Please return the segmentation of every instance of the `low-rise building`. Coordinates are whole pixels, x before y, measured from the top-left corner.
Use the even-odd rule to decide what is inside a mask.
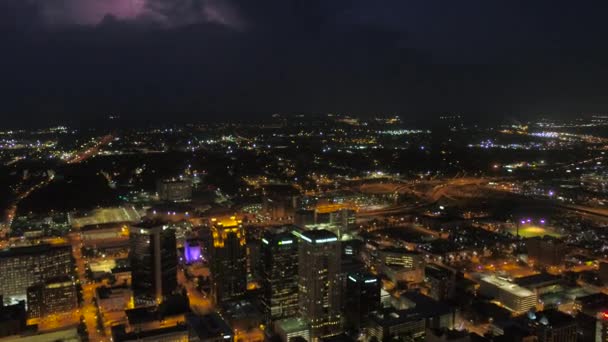
[[[132,292],[130,287],[126,286],[108,287],[103,286],[96,289],[96,297],[98,306],[101,312],[113,312],[122,311],[127,309],[132,296]]]
[[[524,288],[505,279],[492,275],[486,275],[481,277],[479,291],[481,295],[494,299],[500,303],[503,306],[516,314],[524,313],[537,305],[537,295],[528,289]]]
[[[281,320],[275,322],[274,327],[274,332],[278,335],[282,342],[289,342],[298,337],[310,342],[310,327],[308,323],[303,319],[298,317],[294,317]]]

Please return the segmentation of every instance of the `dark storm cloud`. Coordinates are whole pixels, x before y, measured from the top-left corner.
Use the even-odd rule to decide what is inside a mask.
[[[4,18],[14,17],[27,22],[34,22],[42,27],[53,28],[75,26],[96,26],[103,23],[108,18],[119,21],[130,22],[156,23],[168,27],[175,27],[210,22],[233,28],[240,28],[243,24],[227,1],[215,0],[5,0],[3,7]]]
[[[69,117],[115,113],[141,118],[178,114],[194,119],[220,114],[270,113],[283,111],[350,112],[361,113],[400,112],[409,113],[455,111],[514,113],[518,112],[599,110],[604,108],[603,94],[608,90],[601,80],[608,76],[603,39],[608,30],[603,24],[604,5],[577,4],[564,1],[487,1],[249,0],[0,0],[0,35],[4,60],[0,67],[3,81],[0,85],[1,113],[21,113],[15,121],[60,114]]]

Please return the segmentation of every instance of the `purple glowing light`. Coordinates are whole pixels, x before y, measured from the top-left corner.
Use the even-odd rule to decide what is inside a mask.
[[[541,219],[540,222],[541,224],[545,224],[545,220],[543,219]]]
[[[199,261],[202,259],[201,250],[201,248],[199,244],[195,242],[186,242],[184,245],[184,252],[185,258],[187,263],[191,263]]]

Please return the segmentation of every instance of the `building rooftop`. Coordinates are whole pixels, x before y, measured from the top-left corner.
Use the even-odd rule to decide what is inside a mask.
[[[344,333],[338,335],[327,337],[321,338],[321,341],[324,342],[355,342],[356,340]]]
[[[178,324],[178,325],[149,330],[137,331],[126,333],[124,325],[120,325],[112,327],[112,339],[116,342],[129,341],[152,340],[159,341],[164,340],[162,336],[167,337],[163,335],[168,335],[177,334],[186,336],[188,330],[186,325],[182,324]]]
[[[526,297],[533,296],[534,293],[527,289],[516,284],[510,282],[504,279],[499,278],[493,275],[482,276],[481,281],[482,281],[496,286],[502,290],[507,291],[512,294],[519,297]]]
[[[307,242],[315,244],[319,244],[333,242],[338,241],[337,236],[333,233],[327,230],[319,229],[321,230],[309,230],[301,232],[294,230],[292,234]]]
[[[348,275],[348,279],[355,282],[373,283],[377,283],[378,282],[378,278],[374,275],[368,272],[356,272],[354,273],[349,273]]]
[[[235,216],[222,216],[224,217],[215,218],[211,218],[211,221],[214,226],[226,228],[237,227],[241,225],[242,221]]]
[[[422,254],[418,251],[413,251],[406,249],[408,248],[392,247],[385,247],[379,250],[380,253],[386,253],[405,254],[415,254],[417,255]]]
[[[221,308],[223,314],[226,319],[230,320],[255,317],[261,315],[261,314],[252,302],[248,300],[234,300],[222,303]]]
[[[71,247],[68,245],[59,245],[43,244],[39,244],[39,245],[19,247],[12,247],[0,250],[0,258],[11,257],[23,256],[28,255],[38,255],[53,250],[66,249],[71,252]]]
[[[192,332],[198,336],[201,341],[220,336],[227,340],[232,340],[233,332],[230,327],[218,313],[214,312],[203,316],[199,316],[194,314],[186,314],[186,320],[187,324]]]
[[[137,324],[151,322],[158,320],[158,313],[155,307],[140,307],[142,308],[137,308],[126,310],[125,311],[129,324]]]
[[[288,318],[275,322],[275,326],[287,334],[294,332],[297,332],[308,329],[308,325],[306,321],[300,318]]]
[[[516,278],[513,283],[523,287],[530,287],[535,288],[533,287],[541,286],[547,283],[557,283],[561,281],[561,277],[553,275],[546,273],[537,274],[524,277]]]
[[[128,221],[124,221],[122,222],[114,222],[95,224],[86,225],[81,227],[79,231],[91,231],[109,229],[120,229],[123,225],[131,223]]]
[[[536,320],[537,320],[542,324],[555,328],[557,328],[574,324],[575,320],[573,316],[567,314],[557,310],[551,309],[552,310],[547,310],[535,313]]]
[[[399,310],[392,308],[387,308],[374,312],[369,318],[376,323],[381,326],[392,326],[403,323],[411,321],[420,321],[425,319],[419,312],[414,309]]]
[[[426,334],[432,334],[435,339],[442,339],[446,341],[454,340],[459,339],[463,339],[469,336],[469,332],[465,330],[461,331],[457,330],[443,329],[429,329]]]
[[[153,213],[157,212],[161,213],[166,212],[180,212],[178,213],[187,212],[194,212],[195,208],[189,204],[169,202],[162,202],[164,203],[159,203],[152,206],[148,211]]]
[[[161,227],[167,224],[165,221],[153,219],[151,220],[144,220],[138,223],[133,224],[132,228],[136,229],[138,228],[149,229]]]
[[[104,286],[98,287],[96,289],[97,296],[101,299],[105,299],[110,298],[111,295],[116,292],[121,292],[130,291],[130,287],[126,285],[121,285],[123,286],[108,287]]]
[[[273,233],[275,232],[266,231],[263,236],[262,241],[264,244],[279,245],[289,245],[297,243],[297,239],[291,233],[284,231],[286,232]]]
[[[19,301],[18,303],[11,305],[4,305],[2,298],[0,295],[0,322],[4,322],[22,319],[25,324],[26,312],[25,301]]]
[[[608,308],[608,295],[605,294],[601,292],[597,293],[579,297],[575,300],[583,306],[607,306]]]
[[[409,301],[414,304],[414,308],[411,310],[414,310],[422,316],[426,318],[430,317],[434,317],[444,315],[453,312],[453,308],[443,302],[437,301],[432,298],[415,291],[409,291],[400,294],[400,297]]]
[[[451,269],[435,264],[427,264],[425,267],[425,273],[428,275],[435,277],[449,277],[456,273]]]

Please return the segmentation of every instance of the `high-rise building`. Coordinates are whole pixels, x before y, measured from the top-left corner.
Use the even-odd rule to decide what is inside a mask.
[[[351,232],[354,228],[356,224],[356,211],[352,209],[348,208],[343,208],[330,213],[330,225],[334,226],[336,233],[341,240],[343,237]]]
[[[306,229],[307,227],[315,224],[315,210],[305,209],[302,209],[295,211],[294,218],[294,225],[302,229]]]
[[[277,320],[292,317],[296,315],[298,311],[298,242],[296,238],[288,232],[275,233],[269,232],[265,232],[262,239],[261,252],[261,281],[263,290],[263,294],[261,300],[265,318],[267,323]]]
[[[175,178],[164,179],[157,182],[157,192],[160,200],[172,202],[183,202],[190,201],[192,197],[192,193],[193,185],[192,179],[188,177],[181,177]]]
[[[425,280],[427,287],[429,296],[434,299],[440,301],[451,299],[454,297],[456,285],[456,272],[449,268],[435,264],[428,264],[425,268]]]
[[[608,285],[608,263],[606,262],[600,262],[599,267],[598,275],[599,275],[600,280],[604,285]]]
[[[550,266],[559,265],[563,263],[566,253],[566,246],[565,242],[559,239],[547,236],[542,237],[537,237],[526,239],[526,248],[528,253],[528,257],[530,261],[537,263],[541,265]]]
[[[336,235],[326,230],[313,230],[301,232],[294,231],[294,235],[299,237],[298,259],[299,269],[298,273],[299,301],[299,314],[310,323],[311,337],[314,340],[324,337],[338,334],[341,330],[340,324],[341,320],[340,309],[340,280],[341,250],[340,243]]]
[[[372,274],[360,272],[349,274],[347,277],[343,307],[343,311],[345,316],[348,329],[358,330],[362,328],[366,323],[371,312],[379,309],[381,304],[380,297],[381,284],[377,277]]]
[[[273,184],[263,186],[262,211],[268,215],[272,220],[283,220],[293,216],[297,203],[299,192],[296,188],[291,185],[285,184]]]
[[[175,232],[168,226],[156,221],[145,221],[131,227],[130,232],[130,259],[132,271],[132,288],[136,303],[141,305],[159,303],[177,288],[177,254]]]
[[[69,277],[60,277],[58,278],[48,279],[41,283],[36,284],[28,288],[27,292],[28,318],[39,318],[54,314],[66,313],[78,308],[78,300],[76,286],[75,282]]]
[[[0,250],[0,294],[6,303],[15,302],[19,300],[25,300],[27,295],[27,288],[37,283],[42,282],[47,279],[62,276],[71,275],[74,270],[74,265],[70,246],[64,245],[59,246],[46,244],[26,247],[17,247]]]
[[[211,227],[213,243],[211,252],[211,264],[212,292],[215,302],[219,304],[227,300],[237,299],[245,294],[247,283],[247,266],[245,233],[241,221],[233,217],[221,219],[212,219]]]

